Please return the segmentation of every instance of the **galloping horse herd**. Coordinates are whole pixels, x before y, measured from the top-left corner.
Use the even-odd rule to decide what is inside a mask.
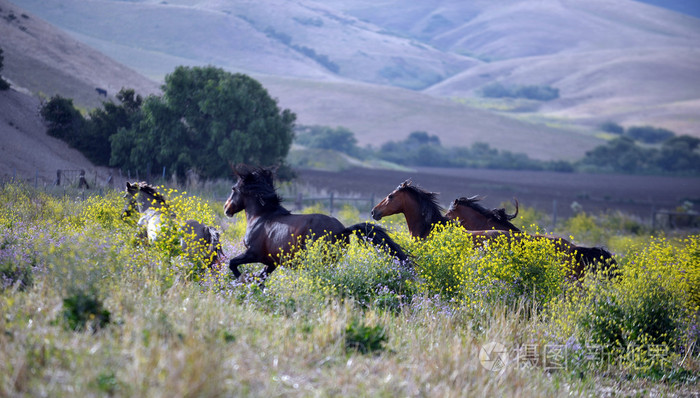
[[[335,242],[349,242],[351,234],[358,234],[374,245],[385,249],[407,267],[412,267],[412,260],[382,227],[369,223],[360,223],[347,227],[334,217],[321,214],[293,214],[281,205],[282,200],[273,185],[273,170],[239,165],[234,171],[238,179],[224,205],[224,212],[228,217],[245,210],[247,227],[244,239],[245,251],[229,260],[229,267],[234,276],[242,282],[248,278],[237,269],[240,264],[261,263],[265,266],[257,276],[260,285],[280,265],[309,243],[319,239]],[[579,279],[587,268],[601,265],[604,269],[616,264],[610,252],[600,247],[582,247],[560,237],[526,234],[510,222],[518,213],[517,199],[515,213],[509,216],[504,209],[486,209],[478,203],[479,197],[464,197],[455,199],[445,214],[438,202],[436,193],[426,191],[406,180],[376,205],[370,213],[374,221],[393,214],[404,213],[410,236],[426,240],[433,227],[441,223],[458,222],[471,236],[475,245],[486,246],[488,242],[501,236],[519,242],[524,240],[547,239],[574,264],[572,276]],[[137,224],[140,228],[139,237],[155,242],[167,217],[174,218],[163,196],[151,186],[143,182],[131,184],[126,182],[125,196],[126,202],[122,217],[128,217],[135,208],[141,216]],[[207,259],[207,265],[212,266],[223,258],[218,230],[194,220],[188,220],[180,227],[184,235],[180,242],[184,254]]]

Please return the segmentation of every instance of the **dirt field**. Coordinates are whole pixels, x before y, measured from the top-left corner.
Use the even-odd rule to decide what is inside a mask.
[[[517,198],[522,206],[533,207],[551,215],[556,205],[557,217],[569,217],[572,213],[571,205],[574,201],[582,205],[584,210],[595,214],[609,210],[619,210],[650,219],[653,210],[672,210],[687,200],[694,201],[696,209],[700,209],[700,178],[587,174],[521,171],[422,168],[410,172],[400,171],[357,169],[339,172],[328,172],[313,170],[299,170],[299,182],[320,190],[342,194],[352,194],[368,197],[374,196],[376,203],[407,178],[427,190],[440,193],[441,203],[446,206],[456,197],[478,195],[484,196],[483,205],[490,208],[499,207],[502,202]],[[508,209],[512,213],[511,205]]]

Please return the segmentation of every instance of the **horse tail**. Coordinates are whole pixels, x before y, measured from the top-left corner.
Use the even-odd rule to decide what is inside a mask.
[[[394,241],[389,235],[385,229],[377,225],[369,223],[359,223],[348,227],[339,234],[346,238],[348,238],[352,233],[357,233],[369,239],[373,245],[386,247],[390,253],[403,262],[407,262],[409,260],[409,256],[404,251],[399,244]]]
[[[589,266],[593,267],[594,269],[598,269],[595,265],[599,263],[602,265],[601,270],[605,270],[613,268],[617,268],[617,263],[611,252],[601,247],[586,247],[578,246],[575,247],[576,253],[576,259],[582,268]]]
[[[506,212],[506,219],[509,220],[516,218],[519,210],[519,203],[517,199],[518,198],[513,198],[515,203],[515,213],[511,215],[508,215]]]

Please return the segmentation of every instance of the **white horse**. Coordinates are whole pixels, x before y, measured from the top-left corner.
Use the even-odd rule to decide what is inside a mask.
[[[157,242],[169,213],[174,220],[174,215],[168,211],[168,206],[163,196],[152,186],[144,182],[135,183],[131,184],[127,181],[124,197],[126,201],[122,214],[122,218],[128,217],[136,209],[141,215],[137,223],[140,229],[139,236],[148,239],[149,243]],[[215,264],[223,257],[220,241],[220,232],[214,228],[203,224],[191,218],[179,227],[179,232],[182,236],[180,240],[180,245],[183,252],[190,260],[203,259],[208,266]]]

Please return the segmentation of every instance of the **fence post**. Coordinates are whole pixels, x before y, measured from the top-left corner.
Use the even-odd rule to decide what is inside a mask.
[[[332,192],[331,191],[329,200],[330,202],[330,213],[331,217],[333,215],[334,197],[334,193]]]
[[[298,211],[302,210],[302,193],[298,193],[298,194],[296,198],[296,207]]]

